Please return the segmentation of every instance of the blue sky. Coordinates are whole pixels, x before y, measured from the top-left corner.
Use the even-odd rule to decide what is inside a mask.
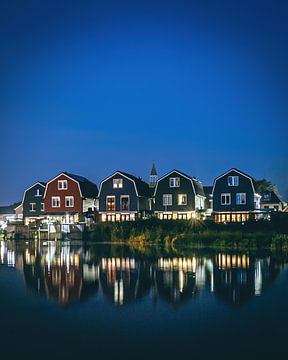
[[[118,169],[129,172],[147,179],[153,160],[160,175],[175,168],[198,178],[205,184],[212,184],[214,178],[234,166],[257,178],[265,178],[277,184],[283,197],[288,199],[287,95],[288,91],[288,5],[283,1],[171,1],[48,1],[10,1],[0,4],[0,110],[1,130],[0,134],[1,154],[0,204],[4,205],[21,199],[24,190],[37,180],[47,181],[63,170],[82,175],[99,184],[100,180]]]

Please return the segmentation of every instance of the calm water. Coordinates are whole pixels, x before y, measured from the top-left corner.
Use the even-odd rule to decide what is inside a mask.
[[[288,258],[276,254],[264,253],[241,253],[184,249],[169,250],[151,246],[146,249],[133,249],[123,245],[108,244],[96,245],[46,242],[42,243],[32,242],[26,243],[0,242],[0,359],[67,358],[123,359],[210,358],[248,358],[259,359],[286,357],[288,352]]]

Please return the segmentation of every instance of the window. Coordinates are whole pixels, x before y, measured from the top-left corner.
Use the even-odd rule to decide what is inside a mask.
[[[180,187],[180,179],[179,177],[171,178],[173,177],[169,178],[169,183],[170,187]]]
[[[106,201],[106,207],[107,211],[115,211],[115,196],[107,196]]]
[[[121,207],[121,211],[129,211],[129,196],[127,195],[123,196],[121,196],[120,201]]]
[[[187,194],[178,194],[178,205],[187,205]]]
[[[36,203],[30,203],[29,206],[29,211],[34,212],[36,211]]]
[[[239,177],[237,176],[228,176],[228,186],[238,186],[239,184]]]
[[[231,203],[231,194],[229,193],[224,193],[222,194],[221,195],[221,205],[230,205]]]
[[[121,179],[113,179],[113,188],[123,188],[123,179],[119,178]]]
[[[65,207],[73,207],[74,205],[74,197],[72,196],[65,196]]]
[[[268,193],[267,193],[263,195],[263,200],[269,201],[271,198],[270,194]]]
[[[56,208],[54,207],[60,207],[60,197],[52,197],[52,207]]]
[[[41,211],[44,211],[45,209],[45,208],[44,205],[45,207],[44,203],[41,203]]]
[[[237,193],[236,196],[236,204],[239,205],[246,204],[246,193]]]
[[[172,204],[172,194],[163,194],[163,206],[171,206]]]
[[[68,184],[67,180],[58,180],[58,190],[64,190],[68,189]]]
[[[37,189],[36,192],[35,197],[37,197],[41,196],[40,189]]]

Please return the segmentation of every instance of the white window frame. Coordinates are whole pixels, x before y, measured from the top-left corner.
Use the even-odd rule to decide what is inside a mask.
[[[51,207],[54,208],[59,208],[61,206],[60,197],[58,196],[52,196],[51,201]],[[56,201],[57,201],[59,205],[54,205],[53,202]]]
[[[221,193],[221,205],[231,205],[231,194],[229,193]],[[225,196],[225,202],[222,201],[222,196]],[[227,199],[228,196],[229,202],[226,201]]]
[[[187,205],[187,194],[178,194],[178,205],[183,206]],[[185,197],[185,203],[182,203],[181,200],[182,197]]]
[[[113,196],[106,196],[106,211],[116,211],[116,198],[113,194]],[[114,200],[114,210],[108,210],[108,199],[112,199],[113,198]]]
[[[116,178],[114,179],[113,180],[113,188],[116,189],[122,189],[123,187],[123,178]]]
[[[36,212],[36,203],[29,203],[29,211],[32,212]]]
[[[236,205],[246,205],[246,193],[236,193]],[[238,203],[237,199],[238,197],[240,198],[240,202]],[[243,195],[244,202],[241,202],[242,198]]]
[[[232,176],[228,176],[227,180],[228,186],[239,186],[239,177],[238,175],[234,175]],[[229,180],[231,179],[231,184]]]
[[[172,194],[163,194],[163,206],[172,206],[173,203],[172,198]]]
[[[65,178],[64,180],[58,180],[58,190],[67,190],[68,188],[68,182]]]
[[[43,201],[41,204],[41,211],[44,212],[45,210],[45,204]]]
[[[74,207],[74,196],[65,196],[65,207],[70,207],[68,208]],[[67,205],[67,203],[69,200],[69,205]],[[72,203],[71,201],[72,199]]]
[[[172,188],[180,187],[180,177],[170,177],[169,180],[169,187]]]
[[[39,187],[36,191],[35,197],[40,197],[41,196]]]
[[[128,195],[121,195],[120,198],[120,211],[130,211],[130,196]],[[123,210],[122,207],[122,199],[124,198],[128,198],[128,210]]]

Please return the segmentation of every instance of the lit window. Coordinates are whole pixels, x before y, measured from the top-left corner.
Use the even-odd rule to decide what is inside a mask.
[[[36,211],[36,203],[30,203],[29,206],[29,211],[34,212]]]
[[[120,201],[121,207],[121,211],[129,211],[129,196],[127,195],[123,196],[121,196]]]
[[[231,203],[231,194],[229,193],[224,193],[222,194],[221,195],[221,205],[230,205]]]
[[[172,194],[163,194],[163,206],[171,206],[172,204]]]
[[[187,205],[187,194],[178,194],[178,205]]]
[[[60,197],[52,197],[52,207],[56,208],[54,207],[60,207]]]
[[[58,190],[64,190],[68,189],[68,184],[67,180],[58,180]]]
[[[239,177],[237,176],[228,176],[228,186],[238,186],[239,184]]]
[[[45,207],[44,203],[41,203],[41,211],[44,211],[45,208],[44,205]]]
[[[180,178],[178,177],[174,177],[172,178],[173,177],[169,178],[169,183],[170,187],[180,187]]]
[[[237,193],[236,196],[236,204],[239,205],[246,204],[246,193]]]
[[[113,188],[123,188],[123,179],[113,179]]]
[[[107,196],[106,201],[106,207],[107,211],[115,211],[115,196]]]
[[[271,198],[269,193],[267,193],[263,195],[264,200],[270,200],[270,198]]]
[[[65,207],[73,207],[74,205],[74,197],[72,196],[66,196],[65,199]]]

